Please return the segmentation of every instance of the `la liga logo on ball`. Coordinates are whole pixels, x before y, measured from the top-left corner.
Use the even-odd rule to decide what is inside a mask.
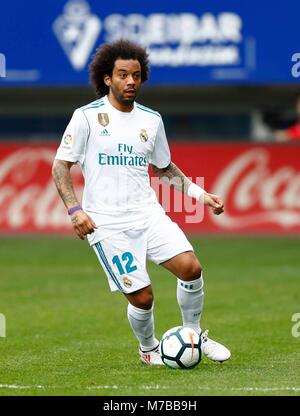
[[[170,368],[185,369],[190,369],[195,367],[201,360],[201,339],[199,334],[193,329],[181,326],[172,328],[165,332],[160,341],[159,350],[163,363]]]

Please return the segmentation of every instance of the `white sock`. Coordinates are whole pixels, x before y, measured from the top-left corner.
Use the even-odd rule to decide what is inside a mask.
[[[143,352],[150,351],[158,345],[159,341],[155,338],[154,331],[154,322],[153,311],[154,305],[152,305],[152,308],[148,310],[144,310],[136,307],[129,303],[128,304],[128,310],[127,308],[129,322],[134,333],[140,344],[140,348],[141,348]]]
[[[191,281],[183,281],[177,278],[177,300],[182,313],[183,326],[189,327],[195,330],[199,333],[201,333],[200,322],[204,299],[204,293],[203,288],[204,284],[203,279],[203,272],[198,279]]]

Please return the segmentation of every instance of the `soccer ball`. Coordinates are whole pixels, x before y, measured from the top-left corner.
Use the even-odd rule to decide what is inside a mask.
[[[177,326],[168,330],[162,337],[159,346],[159,350],[162,360],[167,367],[186,369],[195,367],[201,360],[201,339],[198,333],[194,330],[190,328],[181,326]]]

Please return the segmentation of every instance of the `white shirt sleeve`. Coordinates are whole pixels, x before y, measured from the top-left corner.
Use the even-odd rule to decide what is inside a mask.
[[[171,157],[169,148],[164,127],[164,125],[162,119],[161,119],[158,127],[154,145],[153,151],[151,155],[150,162],[151,163],[158,168],[163,168],[167,167],[170,163],[171,161]]]
[[[55,159],[63,160],[83,164],[85,158],[85,154],[86,144],[88,139],[89,133],[89,127],[88,122],[84,114],[80,109],[76,109],[65,131],[60,145],[58,149],[56,154]]]

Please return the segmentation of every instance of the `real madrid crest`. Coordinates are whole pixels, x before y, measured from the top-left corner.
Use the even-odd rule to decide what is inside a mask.
[[[122,278],[123,282],[123,283],[125,287],[130,288],[132,285],[132,281],[127,277],[129,276],[126,276]]]
[[[98,120],[100,124],[104,127],[106,127],[109,123],[109,117],[107,113],[98,113]]]
[[[141,129],[140,136],[141,141],[143,142],[147,142],[148,138],[148,135],[146,130],[145,129]]]

